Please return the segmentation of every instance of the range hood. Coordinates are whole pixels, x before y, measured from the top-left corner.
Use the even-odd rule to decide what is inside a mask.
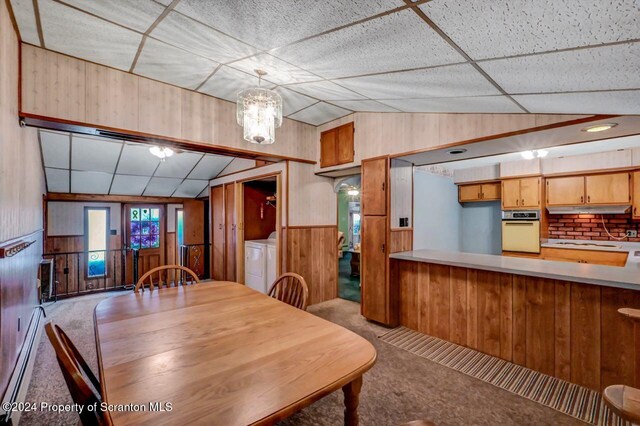
[[[598,206],[583,205],[579,206],[556,206],[558,207],[548,206],[547,209],[550,214],[622,214],[627,213],[630,207],[629,205],[616,205]]]

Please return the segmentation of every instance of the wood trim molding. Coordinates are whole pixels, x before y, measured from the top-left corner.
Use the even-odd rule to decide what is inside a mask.
[[[126,129],[115,128],[106,126],[97,127],[89,123],[43,116],[20,111],[19,116],[29,126],[105,137],[117,137],[124,138],[131,142],[150,143],[156,143],[160,141],[165,145],[185,150],[191,150],[206,153],[232,156],[250,159],[272,159],[287,160],[316,165],[316,161],[299,158],[240,149],[221,145],[209,144],[162,135],[157,135]]]
[[[496,183],[500,183],[502,179],[490,179],[488,180],[467,181],[461,182],[454,182],[454,184],[458,186],[471,185],[481,184]],[[524,175],[520,176],[514,176],[514,178],[523,177],[540,176],[538,175]],[[503,180],[509,179],[513,178],[512,177],[508,177]]]
[[[290,229],[304,229],[325,228],[336,228],[336,230],[338,226],[337,224],[335,225],[298,225],[300,226],[294,225],[288,226],[285,228]]]
[[[46,194],[46,201],[59,201],[82,202],[127,203],[145,203],[168,204],[179,204],[189,200],[194,200],[190,198],[160,197],[142,196],[107,195],[95,194],[83,194],[61,193],[50,193],[52,192]]]

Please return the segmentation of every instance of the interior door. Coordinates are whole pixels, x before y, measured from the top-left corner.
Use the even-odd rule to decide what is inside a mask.
[[[148,271],[154,268],[165,264],[165,249],[164,245],[165,235],[165,210],[163,205],[156,205],[125,204],[126,225],[125,230],[125,244],[132,249],[138,250],[138,278]],[[127,252],[127,283],[131,283],[135,284],[133,273],[133,256],[132,252]]]
[[[572,176],[570,177],[548,178],[546,181],[546,193],[547,205],[579,205],[584,203],[585,188],[584,183],[585,181],[583,176]]]
[[[225,226],[225,280],[230,281],[236,281],[236,257],[237,235],[237,227],[235,203],[235,183],[224,184],[224,189],[225,195],[224,200],[225,206],[224,210]]]
[[[520,206],[520,180],[516,179],[506,180],[502,181],[502,204],[503,208],[515,208]]]
[[[381,159],[367,160],[362,161],[362,193],[361,202],[364,215],[386,215],[387,186],[388,158],[379,158]]]
[[[387,295],[386,286],[387,264],[387,247],[385,246],[386,236],[386,216],[364,216],[362,227],[362,244],[361,248],[362,258],[361,272],[362,298],[362,314],[368,319],[382,323],[387,323]]]
[[[630,192],[630,183],[629,173],[616,173],[612,174],[594,175],[586,177],[586,184],[587,204],[626,204],[631,201]]]
[[[211,202],[212,232],[212,254],[211,269],[213,279],[220,281],[225,279],[225,266],[224,255],[225,249],[224,208],[224,187],[221,185],[211,189],[211,194],[210,198]]]
[[[540,178],[524,178],[520,180],[520,194],[521,202],[520,206],[526,208],[540,208]]]

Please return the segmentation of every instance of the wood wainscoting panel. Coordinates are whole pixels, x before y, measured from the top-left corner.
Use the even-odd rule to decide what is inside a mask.
[[[413,250],[413,229],[390,229],[390,253],[396,253],[405,251],[409,251]]]
[[[337,226],[306,226],[304,227],[290,227],[286,228],[287,242],[287,272],[294,272],[300,274],[307,282],[309,289],[309,305],[332,299],[337,298],[337,278],[338,258],[337,235]]]
[[[487,353],[546,374],[599,391],[612,384],[621,384],[638,387],[640,383],[640,373],[638,366],[640,347],[640,331],[635,330],[632,322],[617,312],[620,307],[640,308],[640,291],[604,287],[579,283],[419,262],[404,261],[391,259],[391,268],[398,287],[399,321],[403,326]]]

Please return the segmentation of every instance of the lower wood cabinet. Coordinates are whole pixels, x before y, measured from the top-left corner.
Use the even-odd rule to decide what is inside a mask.
[[[601,251],[595,250],[583,250],[543,247],[541,250],[540,257],[545,260],[551,260],[571,262],[615,266],[621,267],[626,265],[628,253],[624,252]]]

